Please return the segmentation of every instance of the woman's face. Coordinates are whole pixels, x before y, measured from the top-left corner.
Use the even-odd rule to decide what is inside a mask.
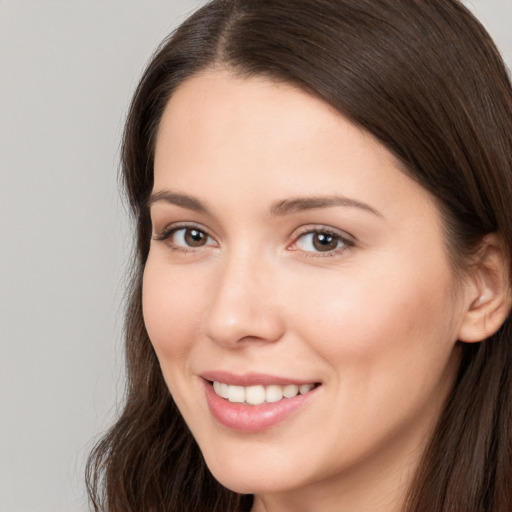
[[[290,492],[326,496],[364,490],[371,502],[370,485],[389,487],[390,501],[412,472],[453,383],[459,360],[457,338],[464,312],[461,285],[453,275],[445,246],[439,211],[431,195],[400,170],[400,164],[380,143],[321,101],[289,85],[260,78],[236,78],[226,71],[210,71],[192,77],[173,95],[163,115],[156,143],[154,190],[150,201],[153,237],[144,275],[143,302],[145,324],[171,393],[216,479],[237,492],[282,496]]]

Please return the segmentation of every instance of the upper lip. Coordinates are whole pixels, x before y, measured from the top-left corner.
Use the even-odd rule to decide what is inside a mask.
[[[255,373],[237,374],[221,370],[214,370],[201,373],[200,376],[204,379],[212,382],[214,381],[224,383],[230,385],[246,386],[261,385],[265,386],[275,384],[273,385],[278,385],[297,384],[295,385],[312,384],[317,383],[317,381],[311,380],[305,380],[272,375]]]

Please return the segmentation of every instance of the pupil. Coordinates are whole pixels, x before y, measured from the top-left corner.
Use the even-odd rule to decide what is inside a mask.
[[[317,250],[322,251],[326,251],[335,249],[337,244],[337,240],[335,236],[327,233],[319,233],[314,236],[313,244]]]
[[[205,234],[203,232],[196,229],[190,229],[186,231],[185,235],[185,239],[188,245],[191,246],[199,246],[204,245],[204,244],[206,240]]]

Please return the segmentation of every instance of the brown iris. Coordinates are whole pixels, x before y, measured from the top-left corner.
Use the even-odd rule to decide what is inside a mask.
[[[191,228],[185,229],[184,239],[187,245],[191,247],[199,247],[205,245],[207,241],[207,236],[204,232],[197,229]]]
[[[312,241],[313,245],[316,250],[324,252],[329,251],[336,249],[338,242],[338,238],[336,235],[324,232],[314,233]]]

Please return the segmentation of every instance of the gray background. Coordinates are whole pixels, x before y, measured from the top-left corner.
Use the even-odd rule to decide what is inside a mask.
[[[162,38],[202,0],[0,0],[0,440],[0,512],[83,512],[87,510],[83,481],[84,461],[96,435],[111,422],[122,390],[122,327],[123,271],[131,247],[125,208],[117,193],[118,146],[127,105],[143,66]],[[472,0],[468,2],[496,40],[507,61],[512,68],[512,0]]]

